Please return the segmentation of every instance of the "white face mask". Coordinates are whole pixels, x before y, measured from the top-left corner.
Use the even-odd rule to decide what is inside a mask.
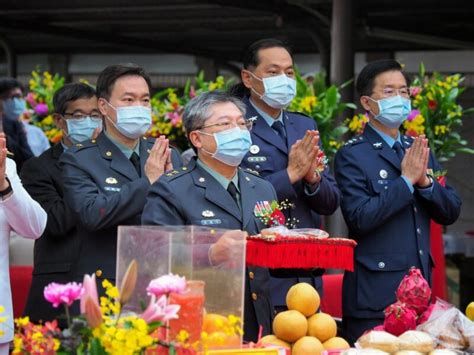
[[[106,101],[116,112],[116,124],[110,118],[106,116],[109,120],[117,129],[121,133],[125,136],[131,139],[136,139],[140,137],[146,133],[149,129],[152,123],[151,113],[151,109],[149,107],[141,106],[122,106],[116,108],[107,101]]]
[[[258,80],[262,81],[264,86],[264,93],[260,94],[252,88],[252,92],[253,91],[268,105],[276,109],[282,109],[287,107],[292,101],[296,95],[296,81],[292,78],[289,77],[284,74],[263,78],[258,77],[253,73],[249,71],[252,76]]]
[[[217,132],[212,134],[207,132],[199,131],[202,134],[213,136],[215,140],[217,148],[215,153],[211,153],[203,148],[200,148],[214,158],[230,166],[239,166],[244,157],[248,152],[252,143],[250,132],[247,130],[243,130],[237,127],[225,131]]]

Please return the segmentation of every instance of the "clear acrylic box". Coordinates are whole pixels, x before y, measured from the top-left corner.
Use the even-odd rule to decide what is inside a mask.
[[[130,262],[134,259],[138,262],[138,279],[134,294],[124,310],[141,313],[144,305],[148,304],[149,298],[146,289],[151,280],[169,273],[185,276],[187,280],[204,281],[204,307],[206,313],[215,313],[225,316],[234,315],[243,319],[243,311],[245,274],[245,243],[236,243],[230,252],[226,261],[218,265],[211,265],[209,259],[209,248],[220,238],[231,235],[233,239],[244,241],[247,233],[241,231],[192,226],[119,226],[118,233],[116,284],[120,285],[126,270]]]

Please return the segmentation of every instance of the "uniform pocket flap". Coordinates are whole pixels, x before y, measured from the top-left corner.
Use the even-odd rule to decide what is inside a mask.
[[[391,182],[391,180],[382,179],[378,179],[376,180],[371,180],[371,184],[372,188],[375,193],[380,193],[385,190],[387,190]]]
[[[47,264],[40,264],[35,266],[33,272],[34,275],[46,274],[55,273],[62,273],[69,272],[71,268],[71,263],[49,263]]]
[[[374,271],[399,271],[408,269],[407,264],[406,255],[398,253],[387,253],[383,254],[358,255],[355,260],[369,270]]]

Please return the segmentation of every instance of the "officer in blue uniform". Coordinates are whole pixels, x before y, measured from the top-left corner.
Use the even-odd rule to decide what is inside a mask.
[[[358,242],[354,258],[354,272],[345,272],[343,284],[343,324],[347,339],[353,342],[366,330],[383,323],[383,310],[395,300],[395,292],[401,280],[412,266],[419,268],[426,279],[430,281],[433,264],[430,252],[430,220],[445,225],[453,223],[459,217],[461,202],[454,189],[449,186],[443,187],[427,173],[441,171],[441,167],[429,150],[426,140],[423,135],[414,139],[400,134],[399,128],[411,110],[408,85],[400,66],[395,60],[383,60],[370,63],[361,71],[356,84],[361,104],[371,118],[363,134],[350,139],[336,155],[335,164],[336,179],[342,192],[341,208],[351,237]]]
[[[253,43],[249,48],[244,58],[244,68],[241,73],[243,84],[250,92],[244,99],[247,109],[246,117],[255,121],[252,131],[252,145],[241,166],[255,170],[275,187],[279,201],[288,200],[295,207],[284,211],[288,220],[294,221],[297,228],[321,228],[321,215],[331,215],[339,207],[339,192],[334,179],[327,168],[320,174],[315,170],[319,148],[319,135],[314,119],[301,114],[284,110],[292,101],[296,93],[296,86],[292,56],[290,51],[281,41],[273,39],[265,39]],[[322,285],[320,275],[322,270],[299,270],[293,269],[279,274],[279,278],[272,278],[272,298],[276,310],[286,309],[286,293],[291,286],[299,282],[308,282],[322,292]]]
[[[183,118],[185,128],[190,142],[197,151],[197,159],[192,159],[187,166],[165,174],[151,187],[142,216],[142,224],[147,225],[194,225],[243,230],[254,235],[266,226],[254,215],[254,208],[258,201],[271,201],[276,199],[276,194],[271,184],[254,174],[237,167],[251,145],[250,135],[248,130],[250,123],[244,119],[245,107],[242,102],[226,93],[216,92],[209,92],[196,97],[186,106]],[[244,339],[256,342],[260,325],[264,335],[271,332],[272,309],[269,300],[269,273],[267,269],[249,267],[246,274],[244,332]],[[205,255],[213,265],[226,258],[228,250],[236,242],[222,236]]]
[[[81,244],[77,249],[77,261],[74,266],[75,276],[80,280],[84,274],[96,273],[98,277],[114,280],[116,267],[117,229],[118,225],[140,225],[141,215],[149,188],[165,171],[180,166],[179,155],[169,148],[167,140],[161,137],[154,141],[143,136],[151,124],[150,97],[150,79],[143,69],[135,65],[113,65],[105,68],[99,76],[97,84],[98,107],[104,118],[105,130],[95,139],[77,144],[62,155],[60,162],[62,169],[67,202],[78,217],[78,228]]]

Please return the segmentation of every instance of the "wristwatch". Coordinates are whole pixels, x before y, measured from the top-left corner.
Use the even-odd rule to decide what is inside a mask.
[[[13,191],[12,188],[10,180],[9,181],[8,177],[5,177],[5,179],[6,179],[8,183],[8,187],[5,189],[1,191],[0,192],[0,197],[2,197],[2,198],[6,196],[12,192]]]

